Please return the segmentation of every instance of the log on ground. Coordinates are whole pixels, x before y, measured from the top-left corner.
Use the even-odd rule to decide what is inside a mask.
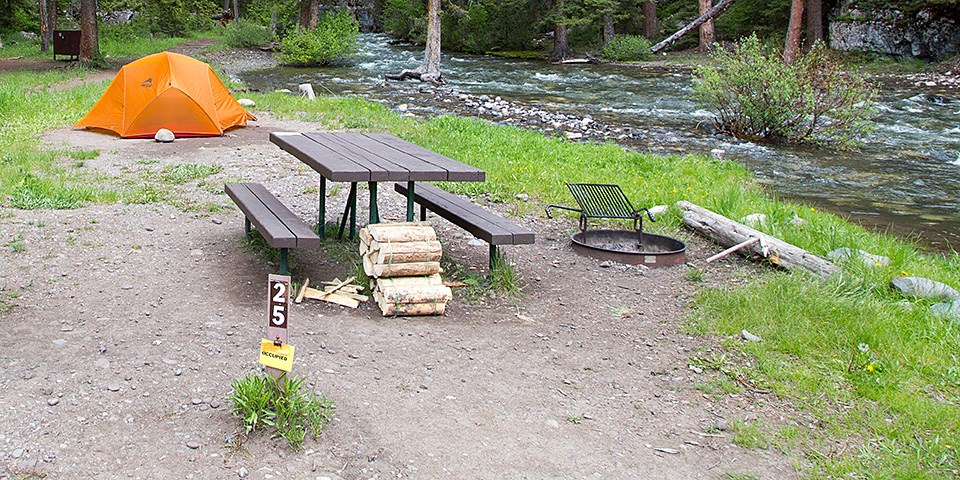
[[[681,201],[676,204],[683,212],[683,218],[685,225],[724,247],[734,246],[752,238],[761,238],[771,252],[770,262],[789,270],[800,269],[808,271],[820,279],[825,280],[840,273],[841,269],[823,258],[779,239],[768,235],[690,202]],[[740,251],[762,255],[762,246],[758,241]]]

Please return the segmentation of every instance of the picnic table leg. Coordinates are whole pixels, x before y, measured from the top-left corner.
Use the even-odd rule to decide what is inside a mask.
[[[352,181],[349,200],[350,204],[350,233],[349,238],[353,240],[356,236],[356,215],[357,193],[357,183]]]
[[[370,194],[369,220],[369,224],[380,223],[377,204],[377,182],[368,182],[368,187]]]
[[[245,217],[245,223],[244,227],[245,235],[247,242],[251,242],[251,223],[248,217]]]
[[[411,223],[414,219],[414,181],[407,181],[407,213],[406,220]]]
[[[499,251],[497,245],[489,244],[489,270],[488,275],[492,275],[494,270],[497,265],[501,260]]]
[[[357,183],[352,181],[350,191],[345,208],[342,219],[340,223],[338,234],[338,240],[341,240],[349,217],[351,221],[350,226],[350,238],[352,239],[355,235],[356,213],[356,189]]]
[[[326,178],[321,175],[319,185],[319,199],[318,203],[319,208],[317,228],[317,234],[321,239],[325,239],[325,231],[326,193]]]
[[[288,248],[281,248],[280,251],[279,265],[280,271],[280,275],[288,275]]]

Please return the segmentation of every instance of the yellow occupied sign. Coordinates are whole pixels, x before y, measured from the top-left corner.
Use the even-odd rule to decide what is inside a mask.
[[[294,346],[290,344],[283,344],[276,346],[272,341],[266,340],[262,340],[259,362],[264,365],[288,372],[292,370],[294,351]]]

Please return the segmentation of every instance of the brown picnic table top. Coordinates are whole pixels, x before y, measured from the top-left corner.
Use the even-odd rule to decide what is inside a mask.
[[[412,221],[414,217],[414,185],[416,181],[457,181],[480,182],[486,180],[484,171],[388,134],[379,133],[317,132],[276,132],[270,134],[270,141],[294,156],[320,174],[318,234],[324,237],[326,181],[351,182],[351,190],[340,226],[341,236],[349,214],[351,238],[355,235],[357,182],[368,182],[370,189],[370,223],[379,223],[377,206],[377,183],[385,181],[394,182],[407,182],[407,220]]]

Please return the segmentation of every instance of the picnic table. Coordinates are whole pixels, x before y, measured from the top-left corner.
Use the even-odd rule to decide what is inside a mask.
[[[414,221],[415,181],[458,181],[481,182],[485,180],[485,171],[478,169],[388,134],[329,132],[278,132],[270,134],[270,141],[291,154],[320,174],[317,233],[323,239],[326,210],[326,182],[350,182],[350,191],[339,230],[341,237],[349,215],[351,239],[356,233],[357,182],[368,182],[370,195],[369,223],[379,223],[377,203],[377,184],[384,181],[393,182],[406,182],[407,210],[406,221]]]

